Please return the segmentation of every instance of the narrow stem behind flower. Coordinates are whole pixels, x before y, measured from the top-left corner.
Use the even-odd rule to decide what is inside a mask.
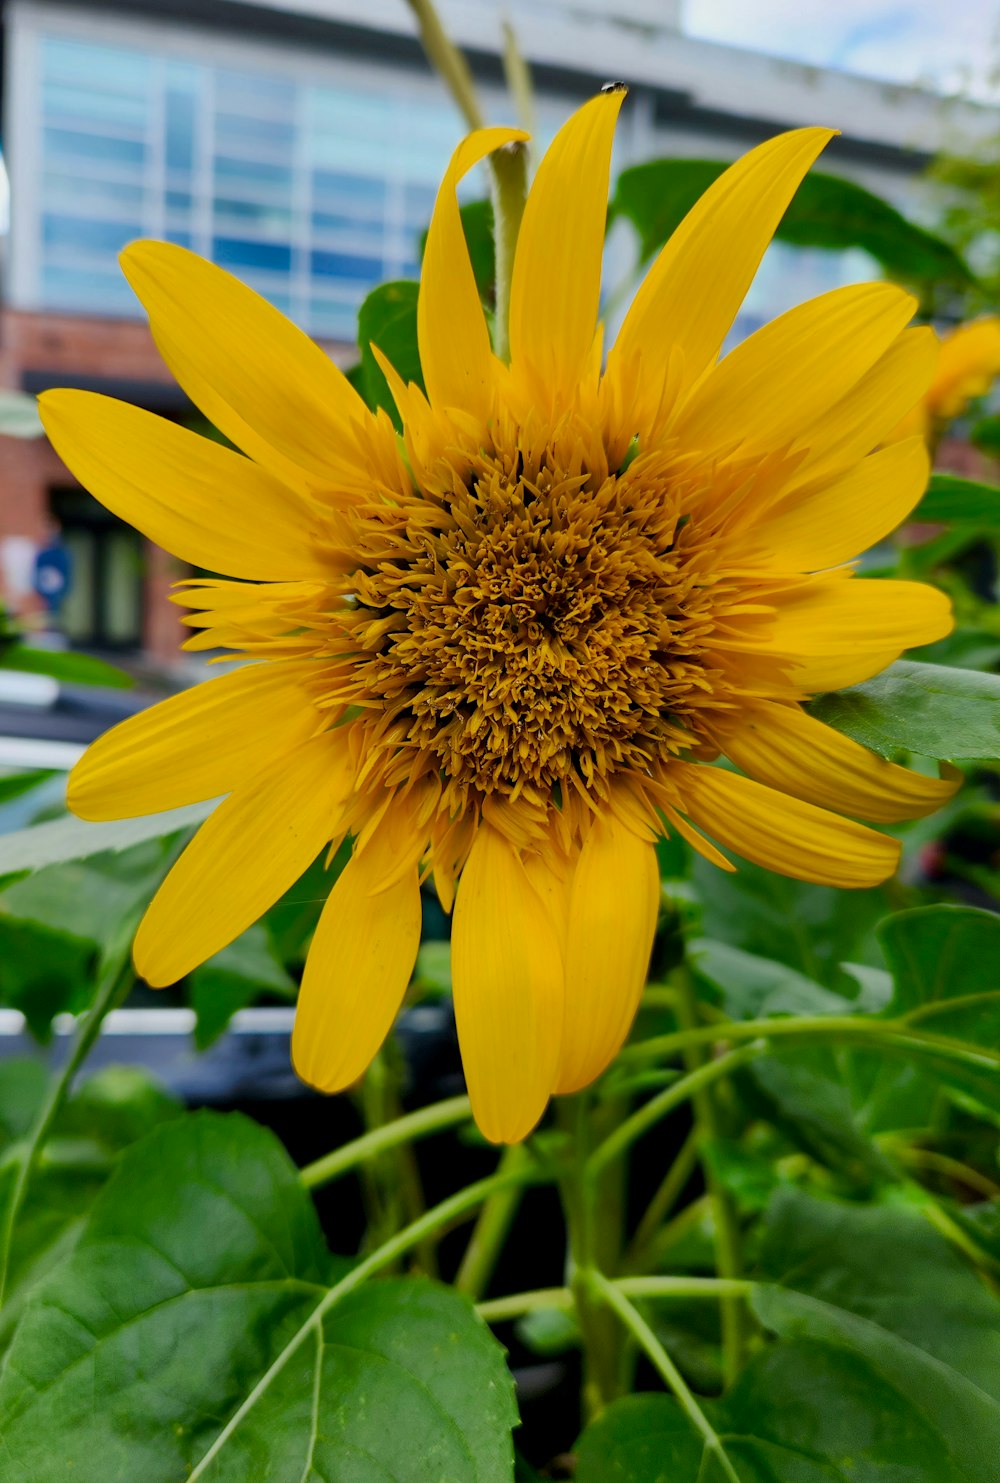
[[[19,1159],[14,1183],[4,1210],[0,1227],[0,1305],[6,1292],[15,1228],[43,1147],[62,1108],[76,1074],[97,1038],[106,1014],[126,996],[135,979],[131,964],[131,944],[138,922],[138,915],[131,915],[122,925],[103,955],[101,975],[91,1007],[80,1020],[69,1056],[60,1074],[53,1082],[35,1121]]]
[[[301,1169],[299,1179],[308,1190],[338,1179],[378,1153],[403,1143],[416,1140],[471,1119],[471,1105],[468,1096],[458,1096],[428,1106],[369,1132]]]

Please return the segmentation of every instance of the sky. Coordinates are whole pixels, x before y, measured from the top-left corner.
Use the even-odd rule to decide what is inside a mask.
[[[691,35],[742,46],[793,59],[906,83],[922,83],[948,92],[959,90],[971,96],[1000,102],[1000,82],[990,74],[1000,71],[1000,0],[683,0],[684,29]]]

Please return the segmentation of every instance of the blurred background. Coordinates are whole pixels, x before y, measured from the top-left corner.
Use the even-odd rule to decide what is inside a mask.
[[[346,366],[354,362],[358,307],[376,283],[417,276],[419,245],[443,167],[464,125],[424,58],[405,0],[127,0],[95,4],[10,0],[3,7],[3,153],[10,188],[4,205],[0,389],[33,394],[53,385],[95,389],[187,421],[195,414],[162,365],[115,257],[135,237],[167,238],[228,266],[318,339]],[[440,9],[453,36],[467,51],[493,122],[510,120],[512,108],[502,80],[503,18],[509,19],[534,78],[537,135],[544,143],[572,107],[611,77],[628,79],[633,90],[618,138],[616,170],[661,156],[730,159],[781,127],[821,122],[844,130],[821,167],[867,187],[913,219],[933,222],[940,209],[927,169],[941,150],[985,145],[1000,133],[1000,114],[991,103],[996,11],[993,3],[742,3],[732,0],[445,0]],[[75,484],[44,441],[4,442],[0,489],[0,581],[7,607],[58,642],[115,658],[151,686],[193,679],[197,666],[178,655],[181,632],[168,588],[187,572],[115,519]],[[807,296],[880,272],[861,249],[804,248],[779,241],[769,254],[737,329],[743,333]],[[609,270],[624,277],[637,252],[635,231],[622,221],[610,237]]]

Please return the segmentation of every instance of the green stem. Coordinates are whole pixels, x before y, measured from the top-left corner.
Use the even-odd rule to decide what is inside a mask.
[[[559,1183],[567,1230],[569,1253],[568,1271],[583,1351],[583,1375],[582,1396],[585,1415],[592,1420],[618,1394],[621,1368],[621,1348],[615,1326],[608,1327],[608,1315],[582,1279],[582,1274],[597,1265],[599,1237],[595,1208],[599,1197],[600,1174],[591,1175],[589,1165],[591,1101],[586,1091],[557,1101],[557,1116],[570,1137],[570,1156],[563,1166]]]
[[[682,1146],[648,1205],[635,1231],[626,1254],[625,1266],[634,1270],[642,1266],[645,1252],[665,1219],[675,1205],[697,1165],[699,1155],[696,1131],[692,1130]]]
[[[0,1305],[6,1293],[15,1227],[24,1204],[31,1179],[36,1169],[43,1147],[64,1103],[76,1074],[96,1040],[105,1017],[111,1008],[125,997],[134,980],[131,964],[131,945],[138,918],[130,916],[107,948],[103,957],[102,970],[91,1007],[80,1020],[68,1058],[58,1077],[53,1081],[18,1160],[16,1177],[0,1223]]]
[[[499,1256],[519,1207],[524,1188],[517,1184],[498,1191],[484,1203],[474,1227],[453,1284],[457,1290],[478,1299],[489,1285]],[[532,1158],[525,1145],[514,1145],[504,1151],[497,1171],[503,1173],[515,1173],[525,1168]]]
[[[742,1243],[737,1213],[731,1196],[716,1177],[709,1161],[705,1157],[704,1143],[718,1140],[720,1130],[714,1083],[696,1087],[692,1095],[696,1139],[712,1210],[717,1263],[720,1277],[730,1280],[739,1279],[742,1273]],[[730,1297],[721,1299],[723,1371],[726,1384],[731,1386],[742,1367],[745,1344],[743,1303]],[[698,1011],[690,971],[683,966],[678,976],[681,993],[677,1011],[680,1024],[684,1030],[697,1029]],[[684,1060],[689,1074],[695,1074],[706,1065],[705,1047],[690,1044],[684,1051]]]
[[[615,1159],[623,1155],[635,1141],[665,1116],[690,1098],[703,1087],[727,1075],[766,1051],[766,1043],[760,1042],[727,1053],[682,1077],[641,1107],[620,1125],[589,1157],[589,1174],[594,1177]]]
[[[424,1238],[451,1224],[500,1189],[513,1182],[525,1182],[523,1173],[519,1175],[494,1174],[467,1187],[429,1210],[416,1221],[397,1233],[353,1268],[327,1292],[258,1381],[188,1476],[188,1483],[194,1483],[203,1476],[243,1421],[310,1335],[321,1331],[324,1319],[335,1305],[375,1274],[420,1243]]]
[[[383,1151],[430,1135],[471,1119],[471,1105],[467,1096],[459,1096],[428,1106],[369,1132],[301,1169],[298,1176],[305,1187],[311,1189],[336,1180]]]
[[[626,1296],[658,1300],[703,1298],[715,1300],[722,1296],[747,1298],[755,1285],[749,1281],[728,1281],[716,1278],[680,1277],[635,1277],[614,1280],[612,1285]],[[500,1323],[537,1310],[571,1311],[575,1305],[575,1295],[569,1287],[530,1290],[478,1303],[477,1312],[488,1323]]]
[[[444,81],[470,130],[482,129],[485,122],[479,103],[471,71],[463,55],[450,39],[431,0],[407,0],[417,21],[421,42],[428,59]]]
[[[593,1270],[585,1275],[589,1285],[616,1314],[638,1343],[671,1392],[697,1432],[701,1435],[705,1449],[713,1454],[729,1483],[741,1483],[720,1438],[668,1354],[641,1314],[623,1293],[620,1286],[608,1281],[601,1273]]]
[[[813,1016],[799,1018],[728,1021],[655,1037],[625,1048],[618,1059],[622,1062],[637,1060],[663,1060],[683,1052],[688,1046],[757,1039],[808,1038],[874,1041],[889,1048],[930,1051],[982,1070],[1000,1066],[1000,1052],[911,1029],[905,1018],[882,1020],[861,1016]]]

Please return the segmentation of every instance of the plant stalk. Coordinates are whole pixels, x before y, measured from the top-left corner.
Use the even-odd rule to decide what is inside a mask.
[[[299,1170],[300,1181],[309,1190],[339,1179],[379,1153],[403,1143],[417,1140],[471,1119],[471,1105],[468,1096],[459,1096],[425,1107],[369,1132]]]
[[[102,969],[93,1003],[79,1021],[67,1062],[51,1085],[47,1096],[36,1118],[18,1162],[14,1183],[4,1209],[0,1229],[0,1305],[4,1299],[7,1287],[15,1228],[44,1145],[63,1106],[75,1076],[97,1038],[106,1014],[125,998],[134,981],[131,959],[131,944],[138,922],[138,915],[130,915],[103,954]]]

